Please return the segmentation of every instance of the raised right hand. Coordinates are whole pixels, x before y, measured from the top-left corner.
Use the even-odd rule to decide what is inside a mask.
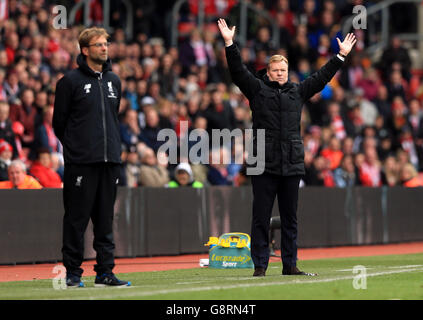
[[[220,18],[217,23],[221,34],[225,42],[226,47],[227,46],[231,45],[234,37],[236,27],[234,26],[231,28],[228,27],[225,20],[221,18]]]

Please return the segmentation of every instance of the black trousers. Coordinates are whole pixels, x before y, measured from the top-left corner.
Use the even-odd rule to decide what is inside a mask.
[[[285,268],[296,266],[297,254],[297,212],[299,184],[301,177],[297,176],[284,177],[277,175],[273,175],[265,172],[261,175],[252,176],[253,197],[253,212],[251,236],[251,253],[255,268],[267,268],[269,260],[269,236],[270,220],[276,196],[278,197],[278,203],[281,222],[281,256],[284,269]]]
[[[84,235],[90,219],[93,224],[93,230],[94,236],[93,247],[96,252],[96,264],[93,269],[99,274],[107,273],[111,272],[114,267],[114,253],[115,245],[113,239],[113,218],[120,164],[102,163],[95,164],[79,165],[65,165],[63,196],[65,212],[63,223],[63,245],[62,249],[63,259],[63,263],[68,273],[70,273],[81,276],[83,272],[81,265],[83,261],[84,253]]]

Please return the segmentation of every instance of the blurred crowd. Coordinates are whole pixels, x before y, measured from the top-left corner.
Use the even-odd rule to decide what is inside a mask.
[[[129,40],[124,31],[127,13],[121,1],[112,1],[110,21],[112,28],[109,51],[114,71],[122,80],[122,96],[119,115],[121,128],[123,168],[119,184],[132,187],[142,186],[169,187],[184,185],[227,185],[240,186],[249,184],[245,163],[235,162],[233,148],[210,149],[222,159],[230,159],[216,164],[188,163],[190,159],[179,157],[178,163],[164,164],[168,155],[158,152],[163,142],[157,138],[161,129],[173,129],[179,140],[199,128],[210,134],[213,129],[251,129],[251,115],[247,100],[231,81],[226,62],[224,45],[216,27],[216,18],[225,17],[230,25],[239,25],[239,2],[234,0],[205,0],[205,26],[203,30],[196,29],[197,1],[188,0],[180,10],[178,46],[170,47],[170,20],[173,1],[132,1],[134,23],[133,38]],[[346,187],[351,185],[378,186],[423,186],[423,82],[418,73],[413,70],[409,52],[396,36],[377,61],[373,61],[364,50],[369,41],[364,30],[355,30],[358,42],[342,68],[327,86],[304,105],[302,117],[302,133],[304,141],[306,174],[302,182],[306,186]],[[63,174],[62,148],[52,129],[52,120],[55,85],[64,73],[76,67],[76,58],[79,53],[77,38],[83,26],[70,26],[66,29],[53,29],[52,3],[45,0],[9,0],[0,24],[0,181],[9,180],[8,167],[16,158],[26,164],[27,174],[36,178],[43,187],[60,187]],[[317,70],[338,51],[336,37],[342,38],[341,23],[343,18],[351,14],[354,5],[363,4],[361,0],[345,1],[329,0],[277,1],[249,0],[252,4],[269,12],[279,27],[279,47],[272,40],[272,24],[252,12],[248,14],[247,44],[240,48],[243,61],[253,73],[264,67],[272,54],[283,54],[289,59],[290,81],[299,82]],[[101,1],[92,1],[90,14],[94,24],[101,25],[102,15]],[[70,11],[72,1],[62,1]]]

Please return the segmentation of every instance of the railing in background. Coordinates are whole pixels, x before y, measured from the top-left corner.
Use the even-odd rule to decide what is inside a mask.
[[[236,27],[239,32],[237,36],[237,40],[241,46],[245,45],[247,41],[247,16],[248,10],[252,10],[257,14],[267,19],[272,27],[272,41],[276,47],[279,47],[279,28],[277,24],[274,20],[269,14],[269,13],[258,8],[254,5],[250,3],[240,0],[240,25]],[[178,27],[179,21],[179,13],[181,8],[183,4],[188,3],[189,0],[178,0],[173,7],[172,12],[171,46],[175,48],[178,44],[179,31]],[[197,26],[200,30],[204,28],[205,23],[204,0],[198,0],[198,13]]]
[[[369,42],[370,45],[364,50],[371,55],[377,51],[385,48],[389,45],[389,41],[392,36],[389,29],[390,27],[391,14],[389,10],[391,5],[395,4],[412,3],[416,3],[416,11],[420,10],[418,6],[422,4],[422,0],[386,0],[370,6],[366,8],[367,22],[367,27],[366,34],[370,37]],[[408,33],[396,34],[396,36],[403,40],[423,42],[423,34],[418,32],[416,33]],[[355,15],[347,16],[342,23],[342,32],[344,36],[353,29],[353,22]],[[408,14],[401,12],[397,14]]]
[[[69,17],[69,21],[70,25],[74,25],[77,12],[83,7],[84,11],[83,20],[83,25],[87,27],[91,26],[92,22],[89,15],[90,11],[90,4],[91,0],[82,0],[73,6],[70,12]],[[133,37],[133,9],[131,1],[127,0],[121,0],[126,8],[126,26],[124,31],[127,38],[130,41]],[[102,26],[110,33],[115,30],[110,26],[110,0],[102,0],[103,16],[103,22]]]

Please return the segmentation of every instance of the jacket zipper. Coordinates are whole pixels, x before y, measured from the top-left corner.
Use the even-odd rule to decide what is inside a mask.
[[[102,114],[103,127],[104,141],[104,161],[107,162],[108,162],[107,153],[107,137],[106,118],[105,110],[104,95],[102,83],[102,73],[100,73],[98,77],[98,81],[99,85],[101,98]]]

